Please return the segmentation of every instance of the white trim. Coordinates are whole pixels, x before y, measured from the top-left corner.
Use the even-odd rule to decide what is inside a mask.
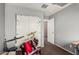
[[[48,40],[49,43],[53,44],[54,44],[54,42],[52,43],[52,42]]]
[[[76,54],[62,47],[57,44],[55,44],[55,45],[68,52],[74,55]]]

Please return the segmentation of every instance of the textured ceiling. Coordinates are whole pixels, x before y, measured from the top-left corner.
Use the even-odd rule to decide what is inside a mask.
[[[44,12],[45,16],[49,16],[61,10],[70,5],[71,4],[63,3],[8,3],[6,4],[13,5],[21,7],[29,8],[33,10],[37,10],[42,11]]]

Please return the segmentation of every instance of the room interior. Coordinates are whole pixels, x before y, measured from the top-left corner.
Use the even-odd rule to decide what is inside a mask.
[[[79,50],[78,46],[79,42],[79,22],[78,24],[79,18],[79,3],[0,3],[0,55],[35,55],[33,54],[38,55],[77,55],[79,54]]]

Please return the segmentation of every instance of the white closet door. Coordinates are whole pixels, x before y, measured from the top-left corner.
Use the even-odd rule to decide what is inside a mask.
[[[38,17],[30,16],[26,16],[18,15],[17,18],[17,33],[16,33],[18,36],[22,36],[27,34],[31,32],[35,32],[36,31],[35,35],[37,36],[35,36],[39,41],[39,45],[41,45],[41,19]]]
[[[40,23],[41,19],[38,17],[36,17],[32,16],[34,17],[30,16],[29,18],[30,22],[29,20],[30,26],[30,32],[35,32],[36,31],[35,37],[39,40],[39,47],[41,44],[41,21]]]
[[[53,45],[54,43],[54,17],[52,20],[51,18],[48,22],[48,42],[52,43]]]
[[[29,18],[30,22],[29,20],[30,26],[30,32],[35,32],[35,30],[38,34],[42,31],[40,31],[40,25],[41,27],[40,23],[41,25],[40,20],[38,17],[29,17],[30,19]]]
[[[24,35],[28,34],[28,25],[29,27],[28,17],[26,16],[22,16],[18,15],[17,18],[17,33],[15,34],[20,35]]]
[[[30,22],[29,21],[30,25],[30,31],[34,31],[32,32],[36,31],[39,32],[40,30],[40,19],[37,17],[29,17],[30,19],[29,18]]]

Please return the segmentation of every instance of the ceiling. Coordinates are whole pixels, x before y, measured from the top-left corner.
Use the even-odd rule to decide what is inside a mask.
[[[10,5],[14,5],[17,6],[29,8],[33,10],[36,10],[43,11],[45,16],[49,16],[65,8],[70,5],[72,4],[66,3],[10,3]]]

